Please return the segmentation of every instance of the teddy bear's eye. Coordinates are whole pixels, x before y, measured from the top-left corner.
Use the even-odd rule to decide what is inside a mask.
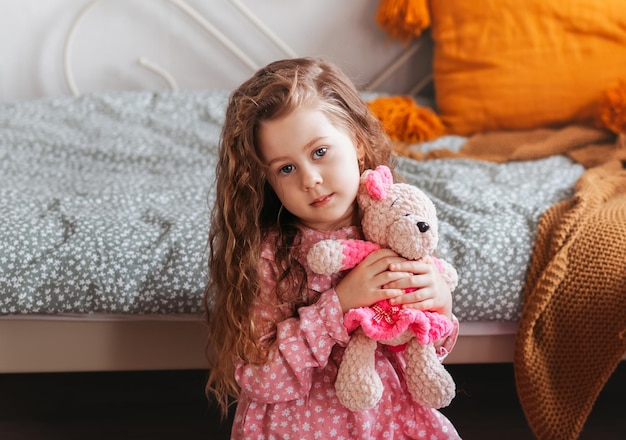
[[[408,213],[403,216],[410,216],[410,214]]]

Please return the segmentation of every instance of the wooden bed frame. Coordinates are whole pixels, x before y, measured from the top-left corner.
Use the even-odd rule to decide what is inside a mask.
[[[208,369],[205,355],[206,329],[201,317],[190,317],[185,319],[115,318],[80,318],[18,317],[0,320],[0,373],[157,370]],[[457,345],[447,358],[445,363],[493,363],[512,362],[515,338],[515,326],[510,323],[462,323]]]

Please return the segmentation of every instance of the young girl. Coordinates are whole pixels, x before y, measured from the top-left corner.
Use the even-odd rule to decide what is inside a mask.
[[[433,265],[404,260],[388,249],[377,250],[352,270],[330,276],[315,275],[307,268],[306,255],[312,245],[322,239],[362,238],[356,197],[361,172],[381,164],[390,165],[393,150],[378,121],[370,113],[350,80],[332,64],[312,58],[281,60],[262,68],[232,93],[226,113],[217,168],[217,193],[210,234],[210,264],[211,282],[206,291],[211,367],[207,390],[215,396],[225,413],[232,397],[238,402],[231,434],[233,439],[362,438],[459,438],[452,424],[436,410],[424,408],[412,401],[403,378],[404,360],[402,353],[395,353],[379,344],[376,354],[376,369],[385,386],[382,400],[370,411],[351,412],[340,404],[334,390],[335,377],[349,336],[343,324],[343,314],[351,308],[368,306],[384,298],[404,307],[433,310],[452,318],[452,294]],[[437,345],[441,359],[454,346],[457,331]],[[403,289],[418,288],[406,295]]]

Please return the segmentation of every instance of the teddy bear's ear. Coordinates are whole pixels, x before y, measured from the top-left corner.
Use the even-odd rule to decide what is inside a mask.
[[[386,197],[388,187],[393,183],[393,178],[390,170],[387,166],[381,165],[374,170],[366,170],[361,177],[361,184],[369,195],[374,199],[381,200]]]

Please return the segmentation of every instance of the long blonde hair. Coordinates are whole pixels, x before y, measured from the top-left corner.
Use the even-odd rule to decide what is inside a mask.
[[[230,96],[220,142],[219,157],[216,172],[216,199],[212,212],[209,240],[209,264],[210,280],[205,292],[208,332],[207,354],[209,359],[210,373],[206,388],[215,398],[225,417],[230,402],[238,396],[239,391],[234,376],[235,364],[239,361],[259,363],[266,359],[266,353],[257,345],[258,337],[252,317],[252,306],[259,293],[258,266],[261,246],[270,231],[277,232],[276,261],[281,271],[278,278],[277,299],[293,302],[296,296],[285,287],[296,285],[302,291],[306,286],[306,274],[303,267],[292,257],[289,251],[296,237],[296,220],[282,205],[267,181],[266,167],[261,158],[257,138],[259,123],[285,115],[302,105],[312,103],[325,113],[330,121],[350,133],[364,156],[360,164],[361,171],[382,164],[391,165],[392,147],[379,122],[370,112],[350,79],[332,63],[313,58],[299,58],[276,61],[261,69],[236,89]]]

